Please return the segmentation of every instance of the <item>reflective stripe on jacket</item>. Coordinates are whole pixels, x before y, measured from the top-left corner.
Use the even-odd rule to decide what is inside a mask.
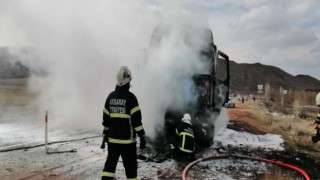
[[[191,125],[188,124],[181,121],[180,121],[177,123],[176,132],[179,137],[178,139],[179,141],[179,150],[186,153],[193,153],[195,149],[195,146],[194,133],[192,129]]]
[[[136,143],[136,133],[139,137],[145,134],[141,119],[142,119],[141,112],[137,99],[135,95],[129,91],[129,84],[122,86],[116,86],[116,90],[110,93],[106,100],[105,105],[103,111],[103,119],[104,133],[107,134],[109,144],[110,143],[125,144]]]

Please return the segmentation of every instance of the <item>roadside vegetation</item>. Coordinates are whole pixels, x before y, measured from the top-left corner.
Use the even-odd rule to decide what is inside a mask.
[[[320,140],[317,144],[312,142],[311,138],[316,132],[313,126],[313,124],[320,108],[315,105],[315,98],[318,92],[298,91],[292,91],[285,94],[280,94],[281,91],[270,91],[267,98],[264,94],[256,95],[254,102],[252,96],[248,96],[243,104],[240,97],[238,99],[235,110],[245,113],[242,120],[251,123],[251,125],[261,130],[265,133],[277,134],[282,136],[288,156],[284,155],[282,159],[277,160],[289,163],[294,162],[294,161],[300,165],[297,165],[307,172],[310,177],[315,177],[316,171],[320,164],[317,159],[320,154]],[[274,179],[297,179],[298,176],[294,174],[288,174],[287,171],[283,172],[279,169],[268,169],[261,178],[265,180]],[[299,164],[302,162],[299,159],[308,157],[312,165],[306,164]],[[241,94],[239,97],[247,95]],[[294,157],[291,161],[290,156]],[[234,110],[230,109],[228,110],[232,111]]]
[[[272,90],[266,93],[267,95],[257,96],[255,103],[250,97],[245,103],[237,102],[242,104],[252,119],[255,119],[260,126],[264,126],[264,130],[269,133],[277,134],[281,135],[284,140],[284,145],[288,148],[292,149],[312,155],[316,155],[319,156],[320,152],[320,142],[314,144],[311,140],[311,138],[316,132],[313,126],[314,121],[320,109],[315,104],[315,98],[318,92],[306,91],[290,91],[284,94],[281,90]]]
[[[27,105],[34,99],[35,95],[35,94],[30,92],[25,85],[4,85],[0,84],[0,106],[4,107],[7,106],[22,106]]]
[[[297,178],[297,176],[293,173],[284,172],[280,169],[272,169],[270,170],[265,172],[262,178],[260,179],[265,180],[291,180],[293,179],[298,180],[302,180],[305,178]]]

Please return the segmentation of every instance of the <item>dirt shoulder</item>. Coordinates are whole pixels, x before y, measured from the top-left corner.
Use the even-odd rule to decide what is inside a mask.
[[[270,128],[268,126],[265,122],[257,121],[254,117],[252,112],[255,111],[255,112],[259,111],[260,113],[264,113],[264,111],[268,111],[267,110],[261,107],[259,107],[259,102],[255,102],[251,100],[252,101],[245,101],[244,103],[238,102],[240,101],[236,102],[236,107],[234,108],[228,108],[227,110],[229,117],[229,122],[228,128],[233,129],[239,131],[244,131],[249,132],[255,134],[265,134],[269,132],[270,132]]]

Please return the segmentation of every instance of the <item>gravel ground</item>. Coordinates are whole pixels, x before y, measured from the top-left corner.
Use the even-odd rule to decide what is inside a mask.
[[[43,145],[38,147],[28,148],[28,144],[24,149],[18,150],[14,150],[0,153],[1,164],[0,174],[3,179],[96,179],[100,179],[101,172],[107,155],[107,151],[103,151],[99,148],[101,143],[101,137],[97,137],[100,133],[91,131],[87,132],[79,130],[72,134],[61,130],[55,133],[54,141],[60,141],[68,137],[69,142],[55,143],[49,145],[49,150],[50,154],[46,154]],[[264,174],[268,168],[264,163],[254,162],[246,160],[238,160],[232,158],[202,162],[191,168],[188,177],[190,179],[256,179]],[[253,134],[226,129],[218,134],[216,142],[213,146],[198,153],[196,157],[205,157],[221,153],[234,152],[240,149],[238,152],[247,153],[250,151],[254,151],[258,148],[265,148],[269,145],[268,150],[273,151],[281,152],[281,137],[274,135],[259,135],[259,138]],[[149,161],[139,160],[138,179],[181,179],[182,171],[191,161],[179,162],[172,159],[168,159],[160,163]],[[118,164],[116,173],[117,179],[125,179],[124,170],[121,159]],[[139,154],[152,155],[156,155],[148,143],[148,150],[138,150]],[[264,145],[256,146],[259,140],[264,139]],[[39,143],[35,137],[35,141],[28,139],[33,144]],[[164,157],[162,153],[158,158]],[[14,148],[11,144],[10,149]],[[69,152],[75,150],[77,152]],[[242,146],[235,145],[242,144]]]

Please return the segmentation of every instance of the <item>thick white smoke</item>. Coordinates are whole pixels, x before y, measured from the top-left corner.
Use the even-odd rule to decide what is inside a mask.
[[[101,128],[103,106],[108,93],[114,90],[117,70],[123,65],[127,65],[132,70],[133,78],[131,91],[136,94],[142,110],[145,129],[149,137],[154,135],[154,128],[163,123],[164,108],[170,103],[176,106],[181,106],[186,99],[184,94],[177,93],[191,85],[191,82],[185,81],[184,77],[197,72],[201,72],[203,65],[198,63],[198,56],[193,49],[186,45],[178,30],[186,24],[196,26],[207,27],[207,20],[205,15],[189,11],[185,7],[183,3],[170,3],[170,1],[158,2],[141,1],[95,0],[87,1],[77,0],[61,1],[32,0],[28,1],[7,1],[4,13],[14,30],[12,33],[20,34],[16,38],[23,39],[24,44],[36,49],[37,59],[29,58],[28,65],[36,69],[44,70],[47,74],[40,73],[34,74],[30,80],[30,87],[41,94],[38,103],[40,113],[48,109],[50,119],[58,126],[69,126]],[[177,31],[173,30],[168,36],[166,42],[161,44],[157,54],[149,55],[149,44],[152,32],[155,27],[162,24],[177,27]],[[11,34],[14,40],[15,35]],[[198,42],[200,45],[205,42]]]

